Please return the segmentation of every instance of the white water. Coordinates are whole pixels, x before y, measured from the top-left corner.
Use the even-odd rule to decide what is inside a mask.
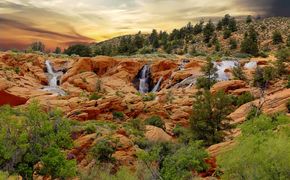
[[[232,68],[237,66],[238,64],[238,62],[234,61],[226,60],[228,61],[214,62],[214,64],[217,68],[218,69],[217,73],[218,75],[217,80],[220,81],[224,81],[229,80],[229,78],[225,71],[227,69],[232,69]]]
[[[257,62],[253,61],[251,61],[247,63],[244,65],[244,68],[249,69],[255,69],[257,66]]]
[[[160,77],[157,83],[154,87],[152,91],[153,92],[155,93],[156,92],[159,90],[161,83],[163,79],[163,77]]]
[[[139,92],[141,93],[145,93],[149,92],[149,82],[148,84],[149,79],[150,69],[148,65],[145,65],[142,69],[140,80],[139,85]]]
[[[54,72],[53,68],[50,61],[48,60],[46,60],[45,63],[47,69],[48,75],[48,86],[46,86],[42,89],[45,91],[48,91],[53,92],[59,95],[64,96],[66,94],[63,90],[58,87],[57,83],[58,79],[62,74],[62,72]]]

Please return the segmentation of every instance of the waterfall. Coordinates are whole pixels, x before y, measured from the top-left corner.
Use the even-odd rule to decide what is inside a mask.
[[[251,61],[247,63],[244,65],[244,68],[249,69],[253,69],[257,67],[257,62],[253,61]]]
[[[161,83],[163,79],[163,77],[160,77],[157,83],[154,87],[152,91],[154,93],[158,91],[160,87]]]
[[[150,73],[150,69],[148,65],[144,65],[144,67],[143,67],[141,72],[141,76],[139,80],[140,81],[139,84],[139,92],[141,93],[145,93],[149,92],[149,83]]]
[[[46,60],[45,63],[47,69],[48,77],[48,86],[46,86],[42,88],[44,91],[48,91],[53,92],[59,95],[64,96],[66,94],[63,90],[59,88],[57,82],[58,82],[58,78],[62,75],[62,72],[54,72],[53,68],[50,61],[48,60]]]
[[[229,80],[229,78],[225,71],[227,69],[233,69],[231,68],[236,67],[238,62],[234,61],[227,60],[227,61],[218,62],[214,62],[215,68],[216,66],[218,71],[217,72],[218,76],[217,80],[221,81],[228,80]]]
[[[46,60],[45,63],[47,69],[47,73],[48,72],[50,77],[49,80],[49,86],[53,87],[57,87],[57,79],[59,75],[60,74],[58,74],[54,72],[50,62],[49,60]]]

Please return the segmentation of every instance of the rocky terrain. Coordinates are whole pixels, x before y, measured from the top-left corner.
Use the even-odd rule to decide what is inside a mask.
[[[61,110],[65,117],[69,118],[74,123],[72,135],[74,142],[74,146],[66,152],[77,161],[78,168],[84,171],[92,166],[94,161],[89,154],[90,148],[97,143],[99,138],[108,135],[119,142],[113,156],[116,160],[115,167],[125,166],[135,171],[137,167],[137,157],[136,153],[140,147],[138,143],[139,139],[127,127],[128,122],[134,118],[143,121],[153,116],[159,116],[165,123],[164,128],[148,125],[144,128],[144,137],[150,142],[173,142],[177,141],[176,135],[173,130],[176,126],[189,127],[189,120],[192,114],[192,108],[195,93],[199,90],[194,86],[196,78],[202,75],[201,69],[206,61],[204,57],[187,58],[181,57],[173,59],[161,58],[157,59],[127,58],[119,58],[100,56],[89,58],[69,57],[63,58],[44,55],[4,52],[0,52],[0,105],[8,104],[12,106],[26,107],[33,102],[37,101],[46,112],[56,108]],[[254,100],[238,107],[236,106],[228,116],[231,124],[236,125],[243,123],[253,104],[258,106],[260,102],[260,89],[252,86],[251,81],[235,80],[232,74],[232,67],[221,61],[217,62],[219,78],[227,78],[214,84],[210,91],[214,94],[220,90],[237,97],[247,92],[254,96]],[[287,79],[281,78],[271,81],[269,88],[265,91],[262,112],[266,114],[273,114],[288,111],[286,105],[290,98],[290,89],[285,86]],[[271,66],[278,60],[273,54],[266,58],[255,58],[237,59],[248,79],[252,80],[256,68],[246,66],[250,62],[257,66],[262,67]],[[234,143],[233,138],[240,134],[239,128],[231,130],[228,134],[225,142],[208,147],[208,151],[214,159],[224,147],[229,147]],[[47,62],[49,62],[53,72],[58,74],[55,78],[56,85],[51,88],[51,82],[54,76],[50,72]],[[141,88],[147,88],[146,94],[140,93]],[[88,131],[90,126],[94,127],[98,130]],[[205,177],[212,173],[205,173]],[[154,89],[155,92],[147,92]],[[147,72],[144,67],[148,66]],[[214,169],[217,165],[212,165]],[[140,81],[143,77],[144,82]],[[289,63],[287,69],[290,69]]]

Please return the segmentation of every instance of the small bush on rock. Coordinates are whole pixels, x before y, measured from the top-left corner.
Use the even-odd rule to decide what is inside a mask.
[[[160,128],[165,129],[165,124],[159,116],[151,116],[151,117],[146,119],[145,122],[145,124],[155,126]]]

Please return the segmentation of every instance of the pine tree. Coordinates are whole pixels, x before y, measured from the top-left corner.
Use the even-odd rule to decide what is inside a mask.
[[[241,65],[236,66],[238,67],[234,67],[232,73],[235,79],[240,80],[244,80],[245,82],[246,78],[245,73],[244,73],[242,68]]]
[[[204,42],[208,43],[213,35],[215,30],[215,27],[211,20],[205,25],[205,26],[203,30],[204,40]]]
[[[236,40],[237,39],[231,38],[229,43],[230,45],[230,49],[237,49],[238,44]]]
[[[221,31],[223,27],[223,22],[222,21],[218,21],[216,29],[217,31]]]
[[[230,128],[228,121],[227,116],[230,112],[231,98],[221,91],[215,94],[211,94],[209,90],[205,90],[204,92],[198,92],[195,97],[193,105],[193,110],[192,115],[190,119],[191,128],[195,139],[204,141],[205,145],[211,145],[222,141],[224,136],[223,131]]]
[[[233,17],[231,18],[230,18],[228,26],[228,29],[232,31],[230,32],[234,32],[237,31],[237,26],[236,21],[234,17]]]
[[[211,59],[212,58],[207,58],[207,63],[203,66],[201,70],[203,74],[203,76],[198,78],[197,81],[196,86],[199,88],[203,88],[208,90],[210,89],[212,85],[216,83],[216,80],[218,76],[217,73],[217,69]]]
[[[144,39],[141,33],[141,31],[139,31],[138,34],[136,34],[134,38],[134,42],[133,43],[136,48],[139,49],[143,48],[144,44]]]
[[[195,25],[193,29],[193,34],[196,35],[202,32],[203,30],[203,26],[204,22],[202,21],[201,21]]]
[[[278,44],[283,43],[283,38],[280,32],[276,30],[276,31],[273,32],[272,38],[273,44],[277,45]]]
[[[241,44],[241,52],[250,54],[256,56],[259,54],[258,39],[258,33],[254,30],[253,26],[251,26],[248,32],[245,33],[244,38],[244,39]]]
[[[248,24],[252,22],[252,16],[250,15],[248,15],[246,19],[246,23]]]
[[[57,54],[61,54],[61,48],[60,47],[56,47],[54,53]]]
[[[35,42],[30,45],[30,48],[34,51],[45,52],[45,46],[42,42],[38,41],[39,42]]]
[[[153,30],[149,37],[149,41],[150,43],[153,47],[154,48],[158,48],[159,47],[158,34],[156,30],[157,29],[153,29]]]

